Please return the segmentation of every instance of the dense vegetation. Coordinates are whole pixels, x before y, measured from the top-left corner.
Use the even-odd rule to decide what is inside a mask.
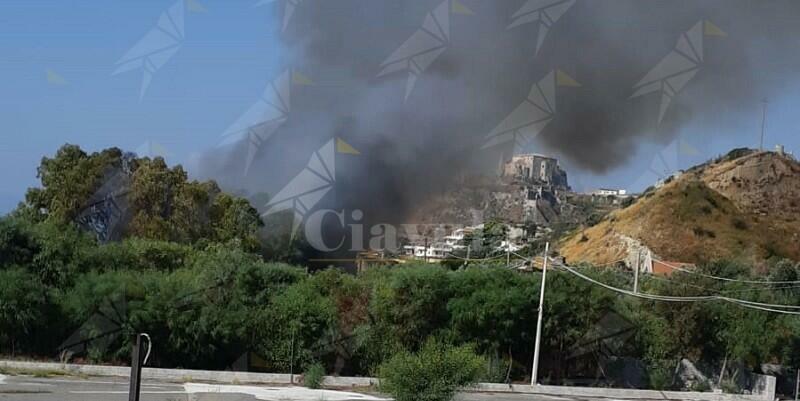
[[[453,346],[432,340],[425,343],[421,349],[415,353],[404,351],[397,353],[381,365],[379,369],[380,383],[381,390],[393,395],[396,401],[450,401],[459,389],[476,382],[480,378],[484,368],[482,359],[474,353],[469,345]]]
[[[73,332],[90,339],[108,327],[91,323],[93,314],[115,312],[121,331],[109,341],[88,342],[86,352],[75,355],[96,362],[124,362],[129,355],[129,333],[148,332],[154,339],[153,366],[224,369],[248,351],[262,358],[264,371],[289,371],[291,354],[296,372],[320,361],[329,373],[373,375],[380,364],[399,352],[417,351],[430,339],[457,345],[470,344],[486,361],[486,376],[494,380],[521,379],[528,375],[533,350],[540,275],[512,272],[501,266],[476,265],[456,271],[430,265],[406,266],[392,269],[376,268],[356,277],[332,268],[311,274],[298,267],[264,262],[260,256],[237,248],[213,243],[201,248],[155,240],[127,239],[119,243],[99,245],[78,230],[42,223],[32,226],[15,217],[0,220],[0,347],[3,353],[54,358]],[[610,316],[620,315],[635,330],[616,351],[617,355],[642,359],[656,372],[673,369],[681,358],[717,363],[725,358],[757,371],[764,362],[795,364],[800,351],[800,318],[754,310],[720,302],[676,303],[637,300],[614,293],[564,272],[553,271],[548,279],[542,377],[547,382],[560,382],[577,372],[574,350]],[[644,292],[685,296],[722,292],[771,303],[800,304],[800,288],[780,284],[770,291],[752,291],[754,284],[729,284],[682,272],[669,279],[643,278],[642,288]],[[588,275],[622,288],[631,288],[631,278],[619,271],[584,268]],[[781,261],[768,278],[783,281],[798,280],[798,267]],[[706,267],[706,272],[729,277],[751,277],[745,268],[720,264]]]
[[[168,169],[160,160],[141,159],[133,175],[134,219],[122,239],[103,244],[71,221],[100,182],[89,185],[118,153],[83,154],[79,149],[65,148],[53,159],[44,159],[40,173],[44,187],[30,191],[27,202],[0,221],[0,353],[13,356],[50,358],[67,357],[103,363],[125,363],[129,356],[131,333],[146,332],[154,339],[152,366],[225,369],[245,355],[256,355],[258,369],[275,372],[320,370],[345,375],[391,375],[403,369],[436,369],[456,363],[464,370],[452,370],[452,381],[442,382],[441,395],[479,374],[481,379],[502,382],[530,377],[541,275],[507,270],[503,265],[473,264],[467,269],[418,264],[372,269],[358,276],[331,269],[309,273],[307,269],[265,259],[265,248],[257,242],[257,215],[246,201],[220,193],[213,183],[189,183],[179,168]],[[592,377],[601,364],[607,381],[620,386],[634,386],[613,373],[614,363],[627,358],[643,361],[646,385],[662,388],[675,386],[674,371],[681,358],[718,367],[723,360],[731,370],[760,371],[762,362],[800,366],[800,316],[750,309],[720,301],[674,303],[638,299],[616,293],[557,269],[548,274],[541,376],[544,383],[563,383],[577,376]],[[800,285],[727,282],[680,271],[669,278],[641,277],[640,290],[647,293],[680,296],[719,294],[775,304],[800,305]],[[788,282],[800,280],[800,266],[776,259],[765,274],[756,273],[746,266],[722,262],[699,267],[704,275]],[[630,290],[633,276],[624,270],[584,268],[580,271],[604,283]],[[438,348],[443,359],[430,359]],[[598,342],[604,335],[616,342]],[[151,177],[175,174],[167,180]]]

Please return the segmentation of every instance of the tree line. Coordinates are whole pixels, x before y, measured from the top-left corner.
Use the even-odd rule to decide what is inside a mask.
[[[227,369],[246,356],[253,368],[273,372],[298,372],[321,365],[327,373],[346,375],[391,375],[391,366],[411,364],[413,353],[444,349],[470,366],[487,382],[521,381],[530,378],[541,275],[508,270],[503,264],[479,263],[445,266],[412,262],[392,267],[376,267],[356,276],[334,268],[312,271],[292,263],[291,251],[272,252],[258,239],[262,224],[247,200],[222,193],[214,182],[190,182],[180,167],[168,168],[162,159],[136,159],[130,178],[131,219],[119,240],[103,242],[75,224],[75,218],[110,173],[124,162],[118,149],[89,154],[67,145],[52,159],[44,158],[39,173],[43,187],[31,190],[17,210],[0,219],[0,353],[15,357],[68,358],[98,363],[127,363],[132,333],[148,332],[155,342],[150,364],[158,367]],[[683,386],[675,377],[676,367],[685,358],[700,365],[727,366],[729,381],[741,372],[759,372],[764,363],[800,366],[800,316],[744,308],[725,302],[668,302],[638,299],[613,292],[563,271],[548,272],[540,375],[543,383],[562,384],[581,378],[619,386],[670,388]],[[787,260],[773,260],[766,271],[755,271],[745,264],[725,260],[697,267],[700,274],[677,272],[669,277],[640,277],[641,292],[673,296],[723,294],[765,303],[800,305],[800,283],[800,266]],[[632,289],[632,274],[625,269],[582,266],[580,271],[593,279],[621,288]],[[623,373],[625,361],[635,361],[644,376],[635,384]],[[711,277],[779,282],[763,284],[719,280]]]

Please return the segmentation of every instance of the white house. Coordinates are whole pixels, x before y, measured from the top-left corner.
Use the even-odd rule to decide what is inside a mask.
[[[627,191],[624,189],[615,189],[601,188],[591,192],[592,195],[603,196],[623,196],[627,195]]]

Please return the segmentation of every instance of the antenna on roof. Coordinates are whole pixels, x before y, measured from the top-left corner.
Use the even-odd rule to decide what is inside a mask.
[[[766,117],[768,101],[765,97],[763,100],[762,98],[762,118],[761,131],[760,140],[759,151],[763,151],[764,149],[763,147],[764,139],[766,124]]]

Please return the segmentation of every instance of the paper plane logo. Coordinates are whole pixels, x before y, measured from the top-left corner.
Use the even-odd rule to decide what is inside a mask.
[[[299,7],[304,0],[280,0],[280,2],[284,4],[283,17],[282,22],[282,26],[281,31],[284,32],[287,28],[298,7]],[[279,0],[261,0],[254,6],[259,7],[266,4],[278,2]]]
[[[503,144],[514,143],[514,154],[523,153],[537,136],[542,132],[553,119],[556,113],[556,87],[579,87],[580,85],[576,80],[561,70],[553,70],[537,83],[533,85],[526,99],[493,129],[487,136],[481,149],[486,149]]]
[[[187,3],[190,11],[204,12],[205,8],[195,0],[179,0],[161,14],[155,27],[150,30],[116,63],[117,67],[112,75],[141,69],[143,74],[140,89],[140,100],[143,98],[152,81],[154,75],[161,68],[173,57],[182,46],[185,36],[184,24],[186,7]]]
[[[68,84],[65,78],[51,69],[46,69],[46,79],[49,84],[56,86],[63,86]]]
[[[92,350],[103,352],[117,340],[123,332],[127,321],[127,303],[123,295],[112,297],[103,300],[93,314],[75,331],[65,340],[61,344],[58,349],[64,361],[68,360],[72,355],[84,354]]]
[[[321,201],[326,194],[332,190],[336,182],[336,154],[359,155],[359,151],[340,138],[334,138],[313,153],[304,169],[274,196],[266,206],[266,211],[261,215],[264,217],[287,210],[293,211],[294,215],[292,230],[293,237],[307,214]]]
[[[575,4],[575,0],[528,0],[512,17],[512,21],[508,28],[509,29],[522,25],[532,23],[539,23],[539,31],[537,37],[536,53],[537,55],[547,35],[554,24]]]
[[[637,97],[656,92],[661,93],[661,98],[658,123],[660,125],[673,99],[695,76],[700,70],[704,60],[704,36],[726,37],[725,32],[709,21],[700,21],[686,32],[682,34],[673,50],[668,54],[634,86],[634,93],[631,98]]]
[[[292,84],[299,85],[309,85],[313,84],[310,78],[297,72],[287,70],[266,86],[258,100],[253,104],[232,124],[223,132],[220,146],[228,145],[246,141],[247,145],[247,154],[245,160],[244,175],[248,174],[251,166],[257,154],[264,144],[288,119],[291,108],[291,91]]]
[[[197,0],[186,0],[186,5],[188,9],[190,12],[199,13],[205,13],[208,11],[206,7],[198,2]]]
[[[448,48],[450,41],[450,14],[473,15],[472,11],[464,5],[456,0],[445,0],[426,16],[421,27],[416,31],[382,63],[378,77],[399,72],[408,73],[406,84],[404,101],[407,100],[415,86],[419,76],[437,60]]]
[[[151,158],[159,157],[166,158],[168,155],[166,148],[162,145],[156,142],[151,141],[147,141],[136,148],[135,152],[137,156],[142,157],[146,157]]]

